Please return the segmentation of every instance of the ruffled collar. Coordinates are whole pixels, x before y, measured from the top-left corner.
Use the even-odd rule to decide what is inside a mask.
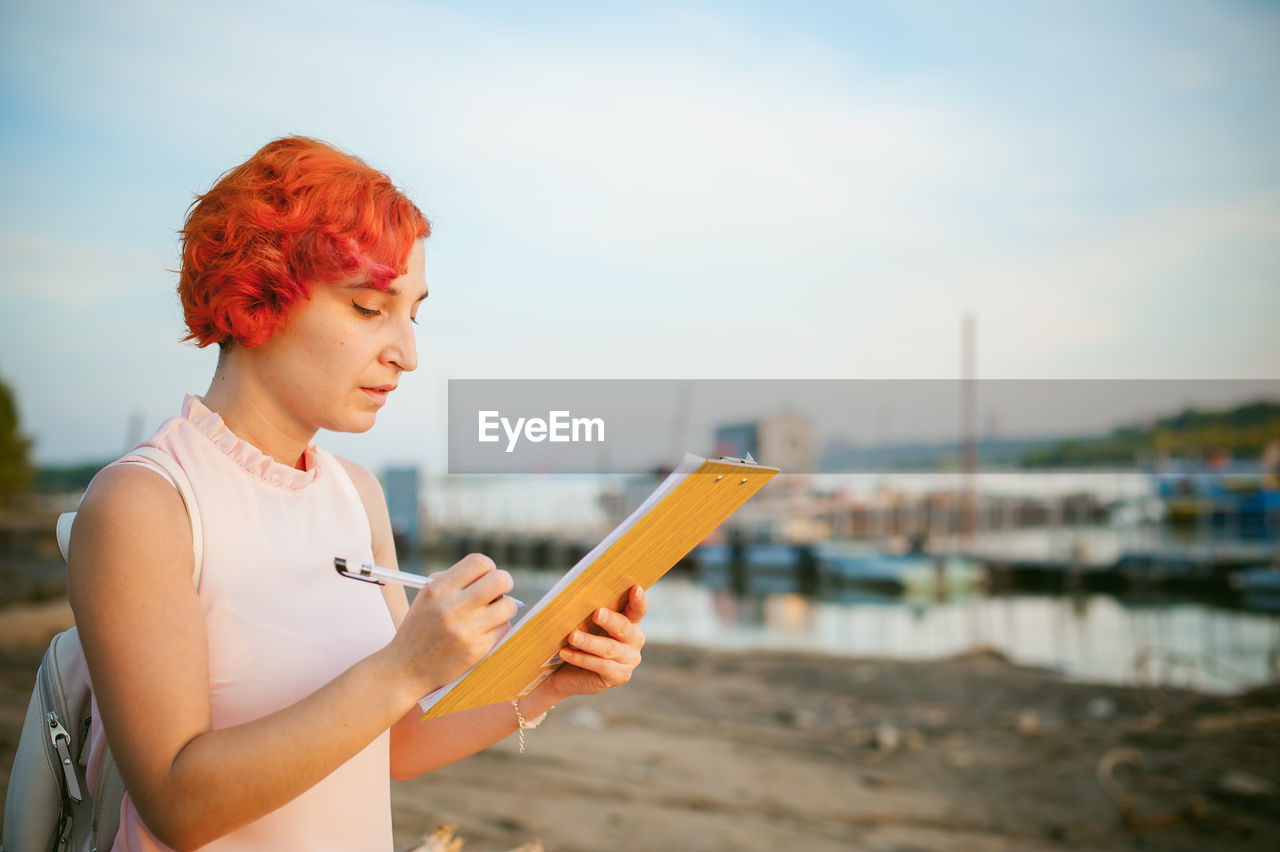
[[[308,444],[304,454],[306,470],[300,470],[278,462],[232,432],[219,415],[207,408],[200,396],[186,395],[182,407],[182,417],[193,424],[233,461],[247,473],[271,485],[288,490],[301,490],[316,480],[320,472],[318,453],[314,444]]]

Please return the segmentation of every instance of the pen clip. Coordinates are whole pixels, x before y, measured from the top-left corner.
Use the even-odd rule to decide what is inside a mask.
[[[355,570],[349,567],[346,559],[341,557],[334,558],[334,565],[335,569],[339,575],[347,578],[376,585],[384,585],[383,581],[369,576],[365,573],[359,573],[362,566],[357,565]]]

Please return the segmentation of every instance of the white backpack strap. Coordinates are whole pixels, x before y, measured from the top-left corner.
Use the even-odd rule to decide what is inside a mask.
[[[67,512],[59,515],[56,525],[56,536],[58,545],[65,562],[68,558],[69,546],[69,542],[72,526],[77,512]]]
[[[199,587],[202,568],[203,540],[202,529],[198,507],[192,486],[186,473],[173,457],[160,449],[147,445],[143,445],[129,452],[124,458],[143,458],[157,465],[168,477],[177,488],[184,502],[190,522],[193,544],[194,565],[193,570],[193,586]]]
[[[203,539],[202,527],[193,488],[184,470],[168,453],[148,445],[144,445],[131,450],[120,461],[137,458],[149,462],[165,475],[178,490],[185,506],[190,523],[193,542],[194,565],[193,574],[193,584],[198,589],[202,570]],[[56,533],[59,547],[65,560],[68,556],[70,535],[76,512],[60,514],[57,522]]]

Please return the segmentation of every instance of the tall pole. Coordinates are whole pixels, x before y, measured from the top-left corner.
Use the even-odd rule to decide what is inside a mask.
[[[976,443],[976,366],[975,362],[976,330],[974,317],[970,314],[965,314],[962,325],[962,364],[961,401],[963,453],[962,458],[962,485],[963,537],[967,548],[972,548],[975,529],[977,452]]]
[[[976,366],[975,362],[976,336],[975,319],[970,313],[964,316],[962,331],[962,354],[963,374],[962,378],[963,488],[963,548],[971,554],[975,551],[976,479],[977,459],[976,436]],[[980,642],[978,600],[970,601],[969,611],[970,645],[976,648]]]

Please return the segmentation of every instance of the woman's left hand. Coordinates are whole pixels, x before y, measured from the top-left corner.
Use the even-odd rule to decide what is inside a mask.
[[[627,682],[641,661],[641,652],[645,639],[640,624],[647,611],[647,598],[639,585],[631,587],[623,613],[600,609],[593,614],[592,621],[607,632],[607,637],[576,630],[568,636],[569,646],[561,650],[560,657],[567,664],[559,668],[549,679],[548,686],[559,696],[594,694]]]

